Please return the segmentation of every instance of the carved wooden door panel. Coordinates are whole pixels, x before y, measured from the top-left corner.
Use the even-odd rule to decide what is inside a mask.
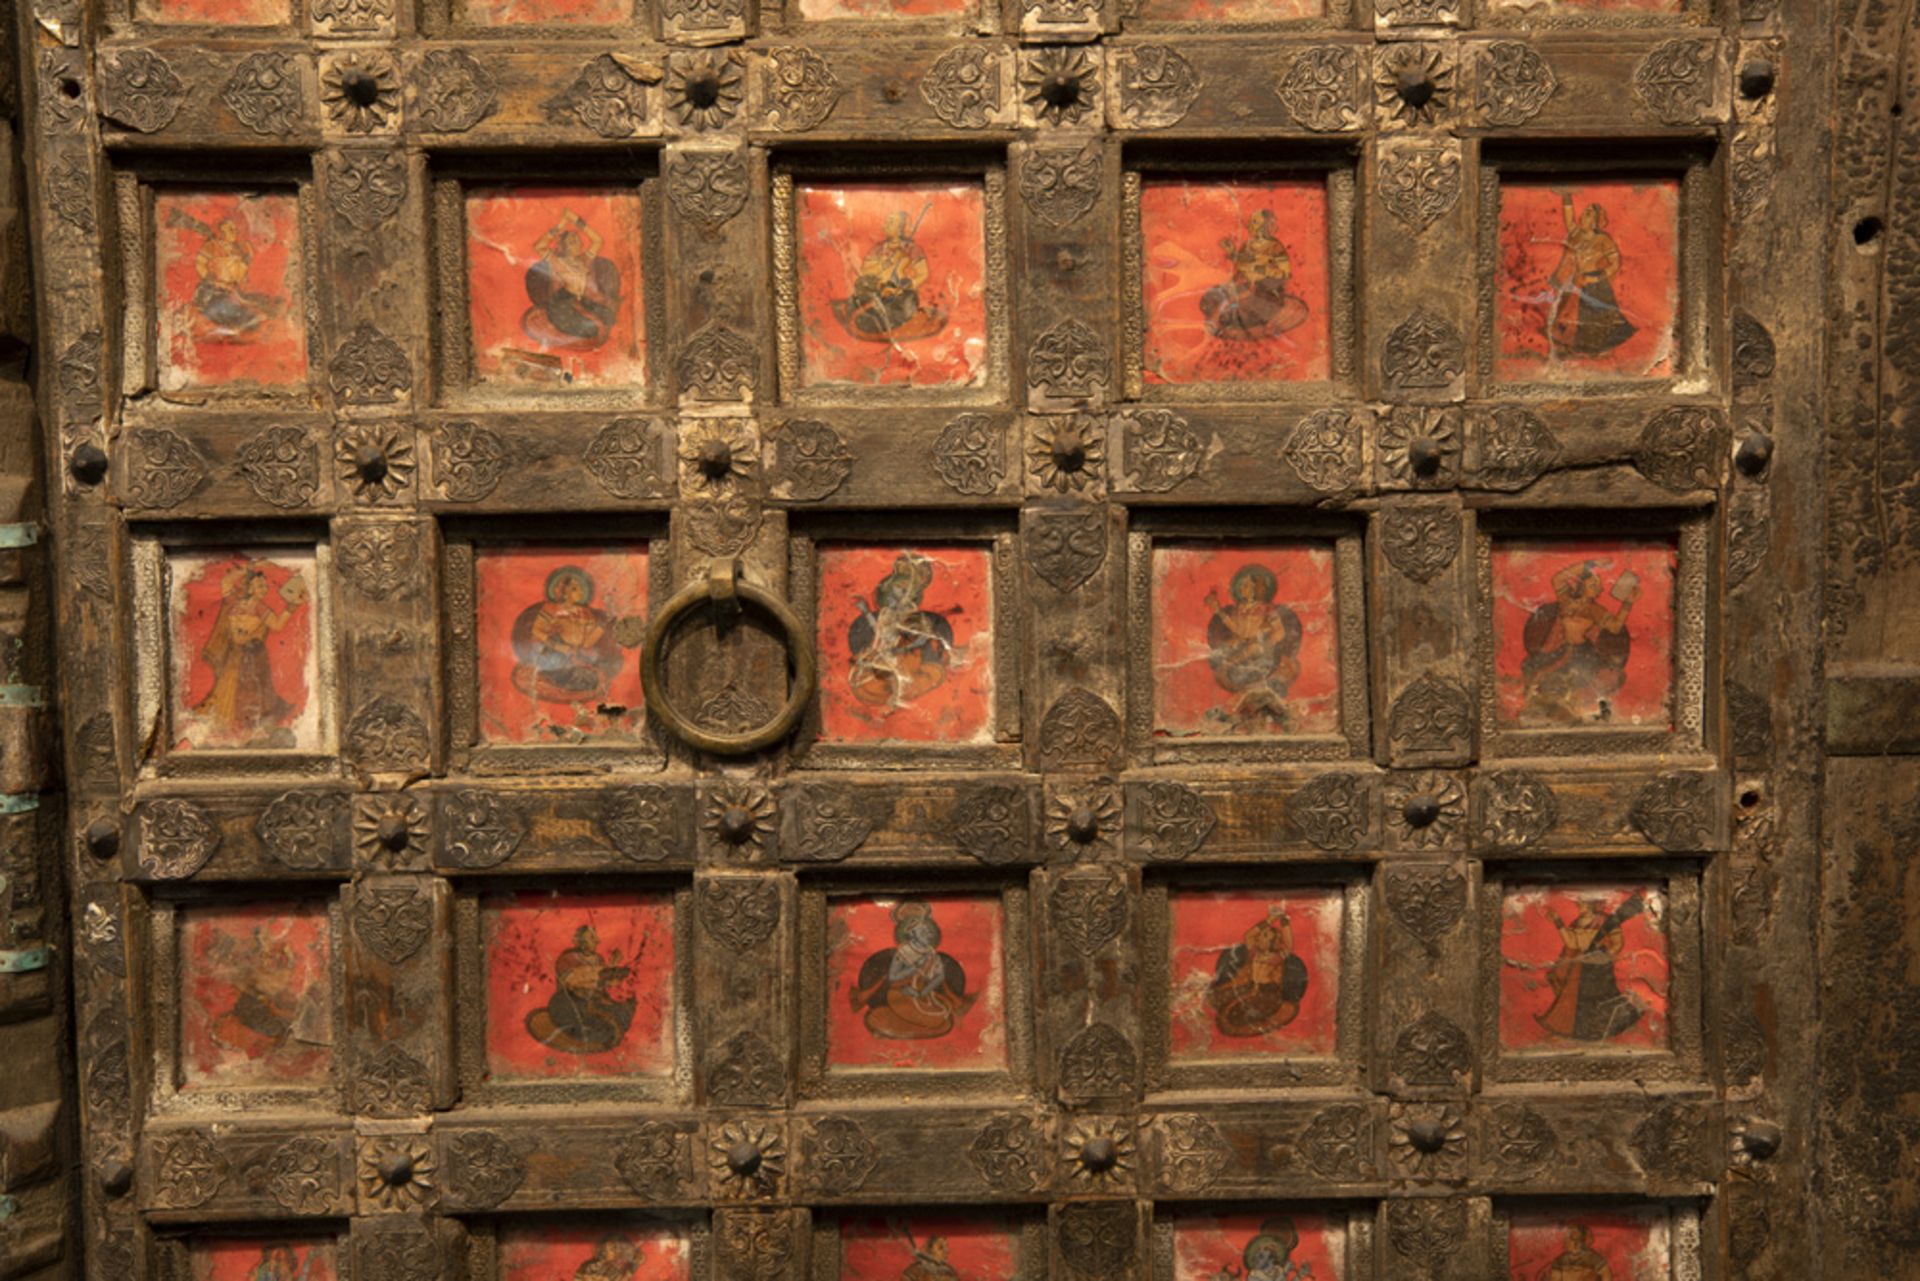
[[[1807,31],[1767,0],[1037,0],[791,0],[22,0],[64,657],[88,1271],[95,1278],[744,1278],[1695,1278],[1811,1275],[1799,1233],[1811,997],[1807,786],[1772,769],[1809,731],[1803,689],[1778,664],[1806,635],[1804,478],[1813,446],[1776,425],[1814,401],[1811,327],[1786,324],[1813,275],[1779,240],[1824,218],[1817,192],[1775,183],[1783,141],[1813,139],[1818,99],[1794,89]]]

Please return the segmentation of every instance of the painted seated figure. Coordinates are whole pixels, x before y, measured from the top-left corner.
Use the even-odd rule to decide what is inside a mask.
[[[1275,235],[1276,219],[1271,210],[1261,210],[1248,219],[1248,236],[1243,240],[1226,237],[1220,243],[1234,271],[1230,279],[1205,291],[1199,304],[1207,333],[1221,340],[1247,342],[1274,338],[1304,321],[1309,310],[1303,300],[1287,291],[1293,265],[1285,247]]]
[[[1310,978],[1304,961],[1293,952],[1292,924],[1284,908],[1277,905],[1268,908],[1267,916],[1247,930],[1241,942],[1222,952],[1207,997],[1220,1033],[1234,1037],[1255,1037],[1285,1026],[1296,1017]]]
[[[875,588],[873,604],[856,599],[859,615],[848,628],[850,660],[849,683],[852,692],[862,703],[896,708],[933,690],[945,680],[953,653],[954,634],[945,616],[919,607],[935,571],[930,560],[905,553],[896,558],[893,568]]]
[[[1552,578],[1555,600],[1532,611],[1521,636],[1527,654],[1522,665],[1527,710],[1558,722],[1581,722],[1594,715],[1606,719],[1608,698],[1623,685],[1632,642],[1627,626],[1629,612],[1639,593],[1639,578],[1631,571],[1622,571],[1614,581],[1611,604],[1601,598],[1603,584],[1594,570],[1605,562],[1590,560],[1562,567]]]
[[[533,250],[540,257],[526,272],[525,289],[532,304],[522,316],[522,330],[546,350],[593,350],[607,341],[617,320],[621,301],[622,280],[618,265],[599,254],[604,238],[571,210],[536,242]]]
[[[1278,582],[1272,571],[1261,565],[1247,565],[1236,571],[1229,583],[1230,602],[1224,603],[1211,591],[1206,602],[1212,612],[1208,625],[1209,664],[1219,687],[1234,695],[1216,715],[1235,731],[1284,730],[1288,725],[1287,693],[1300,671],[1298,658],[1303,628],[1297,612],[1276,600]]]
[[[526,1019],[528,1034],[544,1045],[570,1053],[583,1054],[610,1050],[622,1040],[631,1024],[637,1004],[635,996],[616,997],[612,990],[629,976],[629,966],[606,963],[600,955],[598,935],[591,926],[582,925],[576,932],[573,946],[560,954],[555,964],[556,987],[546,1006],[530,1013]]]
[[[592,603],[596,586],[585,570],[569,565],[554,570],[547,578],[543,600],[523,610],[512,627],[511,644],[517,662],[511,675],[515,687],[543,701],[571,703],[591,702],[602,698],[621,666],[616,620]]]
[[[1614,1273],[1604,1257],[1592,1245],[1591,1230],[1584,1225],[1576,1224],[1569,1227],[1566,1234],[1567,1249],[1555,1259],[1543,1275],[1542,1281],[1614,1281]]]
[[[965,970],[955,958],[939,950],[942,934],[926,900],[904,899],[893,909],[895,946],[874,953],[863,963],[849,998],[854,1008],[865,1008],[864,1024],[877,1037],[901,1040],[931,1039],[947,1034],[978,998],[967,993]]]
[[[867,341],[904,342],[938,333],[945,320],[944,308],[923,303],[922,294],[931,273],[927,256],[914,240],[915,227],[909,226],[906,212],[896,210],[888,215],[884,224],[885,237],[864,256],[850,298],[833,300],[832,307],[837,318],[852,336]]]

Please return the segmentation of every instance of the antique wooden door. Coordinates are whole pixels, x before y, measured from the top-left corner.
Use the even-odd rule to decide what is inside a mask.
[[[1814,442],[1784,429],[1819,393],[1806,299],[1822,264],[1783,249],[1826,217],[1818,184],[1776,182],[1784,139],[1816,137],[1820,54],[1770,0],[705,0],[21,0],[68,761],[86,1270],[96,1280],[774,1279],[1800,1278],[1810,1055],[1809,784],[1773,767],[1805,735],[1806,593]]]

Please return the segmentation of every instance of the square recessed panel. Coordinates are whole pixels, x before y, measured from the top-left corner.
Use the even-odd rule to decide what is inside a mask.
[[[1508,886],[1500,904],[1499,1039],[1502,1052],[1588,1052],[1618,1050],[1662,1051],[1670,1047],[1671,950],[1667,927],[1668,901],[1664,881],[1598,881],[1588,883]]]
[[[1668,1211],[1650,1206],[1642,1209],[1599,1210],[1514,1213],[1509,1220],[1508,1246],[1509,1274],[1513,1281],[1670,1281],[1673,1263]]]
[[[1169,1052],[1175,1062],[1265,1057],[1330,1056],[1335,1053],[1343,953],[1344,897],[1338,888],[1271,888],[1170,893]]]
[[[1244,1278],[1248,1281],[1342,1281],[1347,1275],[1347,1228],[1344,1220],[1321,1213],[1277,1209],[1229,1214],[1180,1215],[1173,1222],[1173,1281],[1225,1281],[1229,1278]]]
[[[863,895],[830,898],[828,904],[826,1057],[829,1068],[1001,1070],[1007,1066],[1004,912],[998,893],[945,893],[922,896]]]
[[[644,737],[645,716],[637,647],[645,626],[649,579],[647,543],[606,545],[504,545],[479,547],[474,558],[476,614],[475,637],[480,739],[491,743],[526,744],[634,743]]]
[[[1166,737],[1233,735],[1272,736],[1338,732],[1340,695],[1334,553],[1331,543],[1305,540],[1182,540],[1155,544],[1152,569],[1154,733]]]
[[[1327,186],[1322,178],[1291,180],[1146,180],[1140,196],[1143,327],[1143,378],[1149,384],[1322,381],[1329,377],[1331,272]]]
[[[895,545],[823,544],[818,552],[821,741],[839,742],[986,743],[993,737],[994,610],[991,549],[981,544]]]
[[[275,548],[172,552],[167,558],[167,642],[170,660],[168,678],[173,750],[311,751],[323,747],[319,656],[313,592],[317,579],[312,549]]]
[[[469,320],[474,378],[480,383],[521,389],[638,388],[646,382],[646,342],[642,270],[642,199],[635,188],[528,187],[471,188],[466,197]]]
[[[531,891],[488,898],[484,907],[484,941],[487,998],[486,1049],[489,1076],[497,1080],[659,1075],[671,1071],[674,1042],[675,945],[672,901],[667,895],[634,893],[572,894]]]
[[[1008,1281],[1020,1275],[1020,1232],[1017,1223],[1001,1218],[918,1214],[845,1220],[840,1223],[841,1281],[957,1281],[958,1277],[984,1281]]]
[[[157,329],[155,362],[162,391],[279,389],[304,385],[308,381],[307,311],[299,198],[290,191],[273,193],[161,189],[154,196],[155,237],[154,292]]]
[[[499,1237],[497,1270],[501,1281],[551,1281],[555,1278],[572,1278],[576,1281],[681,1281],[691,1275],[691,1246],[684,1230],[666,1224],[616,1222],[515,1227],[502,1232]]]
[[[185,907],[178,912],[179,1016],[179,1077],[184,1091],[324,1085],[328,1077],[334,1042],[330,918],[324,904],[269,901],[250,905]]]
[[[1680,241],[1680,185],[1677,178],[1612,181],[1502,182],[1500,189],[1496,302],[1495,374],[1502,380],[1565,382],[1669,377],[1677,371]]]
[[[967,388],[984,384],[988,353],[984,183],[950,182],[797,183],[794,190],[802,383]]]
[[[327,1239],[255,1238],[196,1240],[190,1250],[191,1281],[334,1281],[338,1275],[335,1243]]]
[[[1671,537],[1644,539],[1496,538],[1490,548],[1496,713],[1501,724],[1521,728],[1621,727],[1670,729],[1673,723],[1676,543]]]

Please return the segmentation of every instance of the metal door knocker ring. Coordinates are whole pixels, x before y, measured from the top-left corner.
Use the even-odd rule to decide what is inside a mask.
[[[669,731],[692,746],[715,754],[740,755],[763,749],[790,734],[815,692],[816,662],[811,635],[783,599],[743,580],[739,561],[714,561],[706,578],[686,586],[670,598],[648,628],[640,651],[641,676],[649,709]],[[736,622],[744,604],[758,609],[778,623],[789,657],[793,675],[784,706],[773,719],[761,727],[741,733],[717,733],[699,727],[678,711],[668,698],[663,675],[665,643],[678,625],[702,604],[711,604],[716,623],[723,628]]]

